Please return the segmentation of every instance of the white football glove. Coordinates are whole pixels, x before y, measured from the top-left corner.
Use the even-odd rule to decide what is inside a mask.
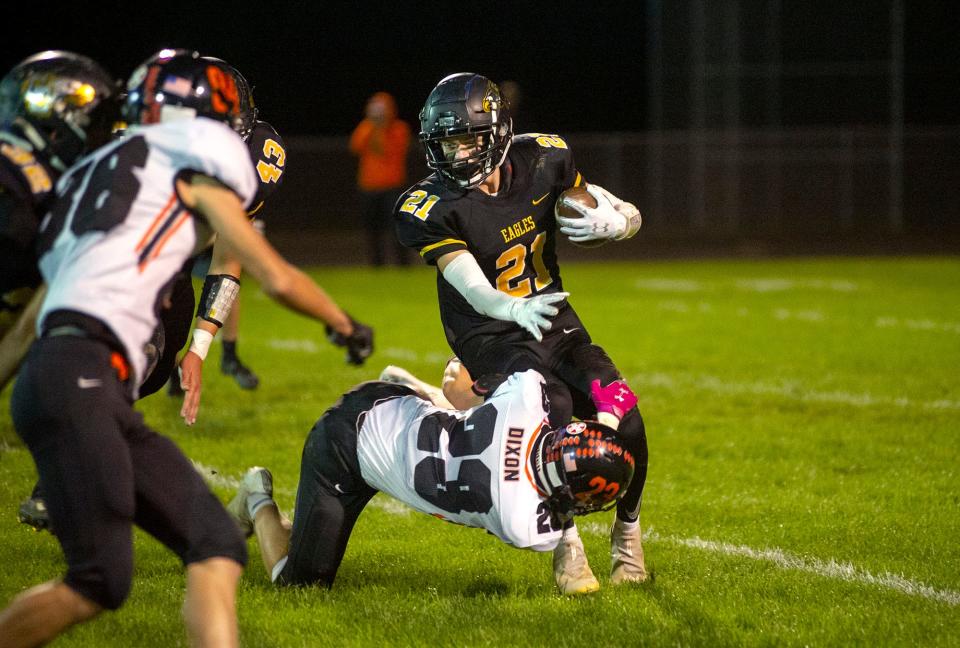
[[[551,304],[562,302],[570,294],[566,292],[559,292],[523,298],[515,298],[509,307],[509,314],[511,319],[527,331],[538,341],[542,341],[541,328],[545,331],[552,329],[552,323],[548,318],[558,315],[559,309]]]
[[[621,240],[632,237],[640,228],[641,216],[636,207],[630,203],[621,200],[598,185],[588,184],[586,189],[597,202],[597,208],[591,208],[575,202],[567,204],[581,214],[583,218],[569,218],[558,216],[557,220],[561,233],[566,234],[573,243],[580,243],[598,240]]]

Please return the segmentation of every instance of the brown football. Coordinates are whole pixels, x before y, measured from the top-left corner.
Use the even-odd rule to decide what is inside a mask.
[[[562,192],[555,203],[555,215],[573,219],[583,217],[580,213],[569,205],[575,202],[591,208],[597,207],[597,200],[582,186],[573,187]],[[596,247],[600,246],[606,243],[606,239],[578,243],[570,241],[575,245],[587,248]]]

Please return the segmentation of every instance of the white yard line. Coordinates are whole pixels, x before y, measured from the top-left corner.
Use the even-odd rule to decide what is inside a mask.
[[[932,401],[919,401],[904,397],[892,397],[878,396],[867,393],[853,393],[840,391],[828,392],[807,389],[795,382],[756,382],[744,383],[732,382],[711,376],[682,377],[679,379],[672,375],[661,373],[649,373],[632,375],[630,383],[636,387],[663,387],[671,389],[682,387],[691,387],[724,394],[747,394],[777,396],[787,400],[848,405],[856,407],[884,407],[917,408],[931,410],[960,410],[960,401],[943,399]]]
[[[960,592],[947,589],[938,589],[924,583],[895,574],[885,573],[877,575],[848,563],[795,555],[778,548],[756,549],[748,546],[707,540],[698,537],[684,538],[673,536],[662,536],[652,529],[644,530],[643,538],[646,543],[667,543],[719,554],[747,558],[752,560],[769,562],[781,569],[805,572],[826,578],[891,589],[910,596],[915,596],[953,606],[960,605]],[[587,523],[579,526],[581,532],[606,537],[609,533],[609,527],[596,523]]]
[[[826,578],[891,589],[910,596],[915,596],[953,606],[960,605],[960,592],[947,589],[938,589],[926,584],[895,574],[885,573],[877,575],[849,563],[795,555],[778,548],[756,549],[748,546],[705,540],[698,537],[682,538],[675,536],[663,536],[651,528],[644,531],[644,542],[649,543],[667,543],[719,554],[769,562],[781,569],[805,572]],[[196,468],[209,482],[224,488],[235,489],[239,486],[240,478],[227,475],[216,469],[198,462],[193,462]],[[392,515],[408,515],[413,509],[388,496],[378,496],[371,501],[370,505]],[[608,526],[592,522],[578,524],[581,533],[604,537],[609,534]],[[295,491],[289,488],[277,489],[277,493],[287,497],[294,497]]]

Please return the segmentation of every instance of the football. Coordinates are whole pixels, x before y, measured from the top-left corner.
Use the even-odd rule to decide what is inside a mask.
[[[584,186],[577,186],[566,190],[560,194],[555,204],[555,215],[567,218],[582,218],[582,214],[572,207],[570,203],[578,203],[591,208],[595,208],[598,204],[595,198],[588,192]],[[575,245],[587,248],[597,247],[607,243],[606,239],[583,242],[576,242],[570,241]]]

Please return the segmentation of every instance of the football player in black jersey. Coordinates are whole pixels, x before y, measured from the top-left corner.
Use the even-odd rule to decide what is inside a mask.
[[[70,52],[50,50],[32,55],[10,70],[0,82],[0,338],[0,391],[13,376],[32,340],[34,318],[44,295],[34,247],[37,229],[51,197],[56,179],[87,150],[95,148],[107,140],[118,109],[116,82],[99,64],[84,56]]]
[[[438,269],[437,286],[442,324],[450,347],[473,376],[537,369],[548,381],[552,425],[559,427],[573,416],[586,420],[597,415],[590,397],[590,383],[597,378],[606,386],[622,377],[604,350],[594,344],[563,290],[555,246],[556,228],[578,243],[629,238],[639,230],[641,219],[637,208],[593,184],[586,188],[598,200],[596,209],[578,208],[583,218],[557,219],[553,207],[561,191],[584,184],[566,141],[557,135],[534,133],[514,136],[508,107],[496,85],[483,76],[463,72],[446,77],[430,93],[422,110],[420,139],[434,173],[407,190],[396,203],[395,214],[399,239]],[[639,507],[647,470],[647,444],[642,417],[635,406],[624,417],[618,432],[637,461],[635,476],[618,509],[611,536],[612,582],[642,581],[648,578],[641,547]],[[582,542],[572,528],[554,554],[556,584],[566,593],[590,592],[600,587],[583,556]]]

